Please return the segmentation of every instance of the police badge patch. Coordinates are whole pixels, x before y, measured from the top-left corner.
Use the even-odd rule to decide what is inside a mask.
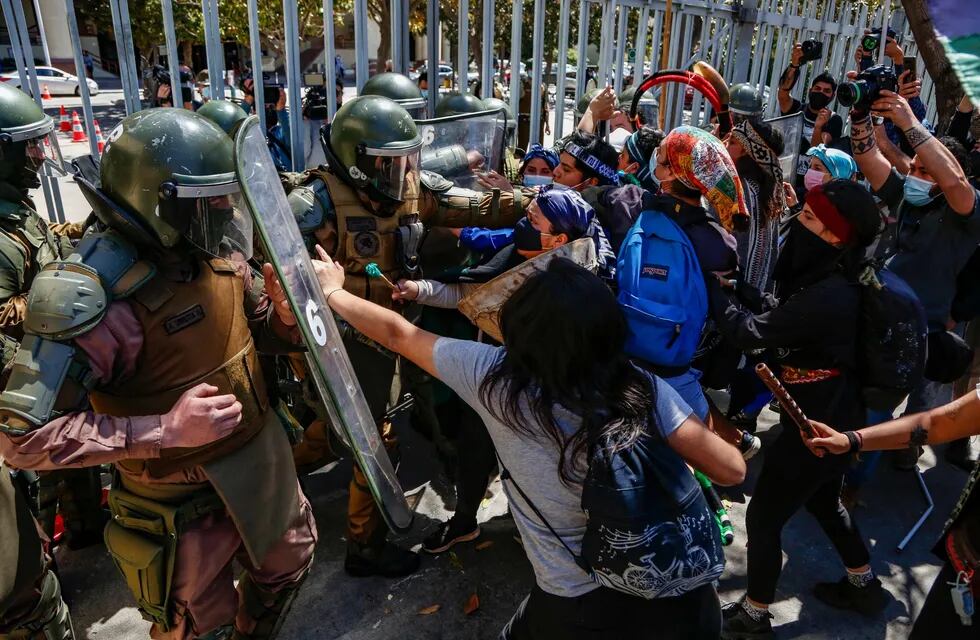
[[[167,319],[164,323],[164,328],[168,335],[172,335],[189,327],[201,321],[205,318],[205,313],[202,306],[198,304],[178,314]]]

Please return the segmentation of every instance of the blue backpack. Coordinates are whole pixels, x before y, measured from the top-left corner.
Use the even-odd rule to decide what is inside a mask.
[[[682,228],[661,211],[647,210],[640,215],[627,234],[621,248],[617,264],[618,300],[625,313],[629,329],[625,350],[629,355],[660,367],[673,368],[690,366],[698,346],[708,311],[707,296],[704,279],[694,247]]]

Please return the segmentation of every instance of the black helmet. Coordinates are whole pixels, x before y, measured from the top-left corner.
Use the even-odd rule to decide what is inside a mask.
[[[765,107],[763,95],[756,85],[748,83],[737,83],[730,88],[729,109],[733,115],[737,115],[749,118],[758,118],[763,114]]]

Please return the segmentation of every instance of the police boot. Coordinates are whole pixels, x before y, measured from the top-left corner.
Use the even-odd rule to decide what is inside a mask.
[[[419,554],[397,546],[383,538],[380,543],[373,542],[363,543],[352,540],[348,541],[347,553],[344,566],[347,573],[353,577],[383,576],[388,578],[407,576],[418,570],[420,563],[420,558]]]
[[[41,586],[41,595],[36,606],[17,628],[3,638],[11,640],[74,640],[75,636],[68,608],[62,598],[60,585],[56,576],[49,570],[44,576]]]
[[[103,543],[103,532],[109,517],[108,511],[102,507],[102,489],[100,468],[90,468],[65,470],[60,501],[60,511],[64,519],[67,536],[67,545],[72,551]]]
[[[306,571],[294,584],[278,591],[272,591],[265,587],[254,582],[250,575],[244,574],[239,584],[241,609],[252,622],[250,631],[243,631],[236,626],[243,616],[239,615],[231,640],[271,640],[276,638],[296,596],[309,571]]]

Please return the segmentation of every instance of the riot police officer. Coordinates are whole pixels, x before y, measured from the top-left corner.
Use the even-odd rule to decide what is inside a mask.
[[[446,95],[440,99],[436,106],[435,115],[438,118],[469,113],[477,113],[486,110],[484,103],[478,98],[473,95],[455,92]]]
[[[360,95],[375,95],[389,98],[393,100],[404,108],[415,119],[423,119],[426,108],[426,101],[418,85],[402,74],[391,72],[385,72],[371,77],[364,85],[360,91]]]
[[[125,118],[110,134],[101,162],[99,187],[77,176],[80,187],[108,231],[87,236],[67,259],[50,262],[35,278],[24,322],[25,335],[0,400],[0,453],[17,467],[41,469],[114,464],[116,472],[109,499],[114,518],[105,529],[105,541],[145,617],[154,622],[154,638],[191,639],[234,621],[237,638],[273,638],[311,564],[317,535],[309,504],[298,488],[286,436],[271,410],[255,344],[292,345],[292,330],[265,300],[246,300],[250,273],[243,263],[251,255],[251,217],[242,207],[230,138],[212,122],[188,110],[148,109]],[[246,568],[236,594],[232,587],[232,560]]]
[[[747,119],[754,120],[762,118],[765,108],[765,102],[762,94],[757,85],[749,83],[737,83],[730,87],[729,109],[736,124],[741,120]]]
[[[244,109],[232,102],[227,100],[210,100],[197,110],[198,114],[207,118],[216,124],[229,135],[233,137],[233,133],[237,126],[248,117]]]

